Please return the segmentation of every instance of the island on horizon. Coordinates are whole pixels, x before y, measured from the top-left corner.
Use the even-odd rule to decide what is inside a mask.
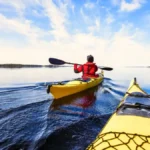
[[[46,68],[55,68],[55,67],[60,67],[60,66],[57,65],[35,65],[35,64],[0,64],[0,68],[41,68],[41,67],[46,67]],[[62,67],[62,66],[61,67]]]

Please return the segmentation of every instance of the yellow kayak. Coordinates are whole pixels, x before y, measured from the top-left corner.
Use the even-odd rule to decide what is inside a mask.
[[[94,87],[98,85],[102,82],[104,77],[103,72],[103,70],[99,75],[99,77],[97,78],[91,78],[87,81],[80,80],[76,79],[77,80],[70,81],[65,84],[59,84],[49,85],[47,89],[47,93],[51,93],[53,95],[54,99],[58,99],[64,97],[77,93],[84,91],[90,88]]]
[[[131,81],[130,85],[123,99],[119,105],[117,109],[113,114],[102,130],[96,138],[96,140],[87,147],[87,150],[150,150],[150,95],[149,95],[144,91],[143,91],[137,83],[135,77],[135,79]]]

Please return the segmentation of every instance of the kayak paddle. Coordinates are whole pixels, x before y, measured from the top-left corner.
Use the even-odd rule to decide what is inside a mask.
[[[65,61],[55,58],[49,58],[49,62],[52,64],[57,65],[72,64],[73,65],[77,63],[75,63],[65,62]],[[103,70],[110,71],[114,69],[110,67],[99,67],[98,65],[98,68]],[[80,65],[82,64],[77,64]]]

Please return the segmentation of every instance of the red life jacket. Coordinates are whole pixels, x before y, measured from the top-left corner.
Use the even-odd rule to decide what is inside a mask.
[[[98,68],[95,64],[95,63],[88,62],[83,65],[81,65],[78,67],[79,66],[75,64],[74,67],[74,71],[77,73],[82,72],[83,74],[82,78],[97,77],[100,75],[96,74],[96,72],[98,69]]]

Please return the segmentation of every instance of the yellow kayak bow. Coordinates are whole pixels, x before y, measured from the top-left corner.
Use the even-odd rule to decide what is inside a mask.
[[[123,99],[119,105],[117,109],[110,118],[102,130],[96,138],[96,140],[87,147],[87,150],[150,150],[150,96],[143,90],[140,87],[137,83],[135,77],[135,79],[131,81],[130,85]]]

